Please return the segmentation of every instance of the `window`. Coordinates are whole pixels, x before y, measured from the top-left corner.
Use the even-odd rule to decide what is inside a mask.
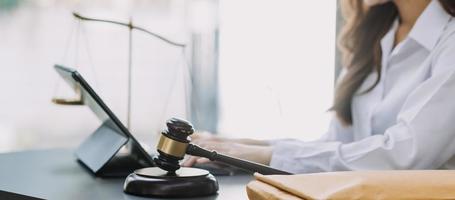
[[[316,139],[327,130],[330,114],[325,112],[330,108],[333,96],[334,78],[335,37],[336,19],[336,1],[311,1],[289,0],[285,1],[273,0],[266,1],[252,0],[220,0],[220,55],[219,62],[221,111],[220,132],[236,137],[250,137],[266,139],[288,137],[299,138],[305,140]]]

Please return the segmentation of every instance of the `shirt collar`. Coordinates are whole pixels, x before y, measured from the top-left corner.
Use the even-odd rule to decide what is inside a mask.
[[[391,28],[389,30],[383,37],[380,42],[382,50],[383,57],[386,56],[387,56],[390,54],[393,47],[393,46],[395,35],[396,32],[399,24],[398,20],[396,19],[393,24]]]
[[[417,20],[408,36],[413,39],[424,47],[428,50],[431,51],[434,47],[438,41],[444,30],[451,17],[443,8],[441,4],[436,0],[432,0],[429,5],[425,9]]]

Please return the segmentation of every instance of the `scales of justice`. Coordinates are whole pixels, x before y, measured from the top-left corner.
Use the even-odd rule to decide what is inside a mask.
[[[156,147],[158,154],[152,157],[151,162],[140,167],[135,167],[133,172],[127,176],[123,188],[126,193],[135,195],[153,197],[193,197],[213,195],[218,191],[218,183],[215,177],[206,170],[196,168],[180,167],[180,161],[187,155],[203,157],[242,169],[249,172],[257,172],[265,175],[276,174],[289,174],[291,173],[276,169],[257,163],[233,157],[207,149],[203,148],[191,143],[191,136],[194,132],[194,128],[190,122],[176,118],[172,118],[166,122],[167,128],[162,131],[157,147]],[[129,32],[128,67],[128,95],[127,124],[126,126],[129,130],[130,124],[131,100],[132,39],[132,31],[137,30],[160,40],[168,44],[182,49],[184,53],[185,44],[174,42],[162,36],[152,32],[144,28],[133,25],[131,20],[127,23],[109,20],[86,17],[74,12],[72,16],[81,21],[86,21],[104,23],[121,26],[128,28]],[[76,97],[72,98],[52,98],[53,102],[60,105],[84,105],[84,95],[83,90],[79,85],[75,85]],[[81,159],[89,165],[93,161]],[[91,170],[96,175],[100,175],[99,171]],[[108,155],[112,157],[115,155]],[[104,165],[108,163],[101,163]]]
[[[160,40],[164,42],[169,45],[182,49],[183,54],[185,53],[185,49],[186,45],[182,43],[175,42],[165,37],[139,26],[133,25],[132,19],[127,23],[113,20],[93,18],[89,17],[83,16],[76,12],[71,13],[80,23],[84,21],[90,22],[105,23],[123,27],[128,29],[128,72],[127,77],[128,77],[127,112],[127,118],[126,122],[127,124],[127,128],[130,128],[131,120],[131,107],[132,75],[133,61],[132,57],[133,53],[133,30],[141,32],[152,37]],[[56,97],[52,99],[52,102],[59,105],[84,105],[82,93],[80,88],[77,85],[75,89],[76,95],[72,98],[58,98]],[[79,34],[79,31],[76,32]]]

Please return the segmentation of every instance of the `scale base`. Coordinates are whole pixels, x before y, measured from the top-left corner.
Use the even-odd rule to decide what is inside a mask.
[[[150,167],[137,170],[126,178],[124,185],[124,192],[129,194],[150,197],[179,197],[181,198],[206,196],[215,194],[218,190],[218,183],[214,176],[212,175],[206,170],[194,168],[179,168],[174,175],[170,175],[165,171],[157,167]]]

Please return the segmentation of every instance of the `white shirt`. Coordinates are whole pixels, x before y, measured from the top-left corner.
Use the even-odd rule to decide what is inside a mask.
[[[273,142],[274,149],[270,165],[276,168],[296,173],[354,170],[427,169],[435,169],[442,168],[455,169],[455,20],[445,11],[437,0],[433,0],[423,12],[416,22],[406,39],[393,48],[394,36],[398,26],[398,20],[381,41],[382,55],[382,76],[379,83],[371,92],[361,95],[354,96],[352,103],[353,126],[343,127],[337,118],[333,118],[328,132],[322,139],[315,142],[304,142],[296,140],[280,140]],[[377,74],[372,72],[358,90],[363,91],[375,82]]]

